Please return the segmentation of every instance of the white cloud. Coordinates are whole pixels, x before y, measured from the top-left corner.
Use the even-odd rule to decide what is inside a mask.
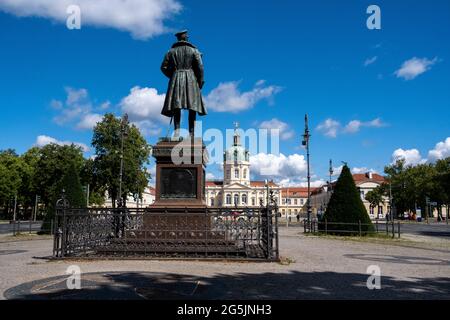
[[[82,117],[81,121],[77,124],[77,128],[82,129],[93,129],[97,123],[102,121],[103,117],[102,115],[93,113],[91,114],[87,114]]]
[[[415,149],[407,149],[405,150],[401,148],[399,148],[394,151],[392,155],[392,163],[394,163],[398,160],[403,159],[405,160],[405,165],[410,165],[412,166],[426,162],[426,160],[422,159],[419,150]]]
[[[375,63],[378,57],[376,56],[372,56],[374,57],[368,58],[366,59],[364,63],[364,66],[367,66],[371,64]]]
[[[204,98],[207,108],[217,112],[230,112],[234,113],[251,108],[260,101],[264,99],[269,99],[269,104],[276,93],[277,94],[282,90],[281,87],[272,85],[268,86],[265,86],[265,81],[259,80],[255,85],[252,90],[244,92],[240,92],[238,87],[240,82],[236,81],[219,83],[219,85],[215,88]]]
[[[273,129],[278,129],[279,131],[280,139],[283,140],[287,140],[293,137],[294,135],[294,131],[290,129],[290,126],[286,123],[277,119],[278,118],[273,118],[273,119],[261,122],[259,126],[259,128],[268,129],[268,130]]]
[[[377,171],[371,168],[370,169],[366,167],[353,167],[351,170],[352,173],[355,174],[367,173],[368,172],[377,173]]]
[[[134,38],[141,39],[146,39],[164,33],[168,31],[164,24],[165,20],[169,19],[180,12],[183,6],[176,0],[94,0],[13,0],[0,0],[0,10],[21,17],[38,17],[47,18],[65,24],[69,15],[65,12],[70,5],[78,5],[81,10],[81,27],[88,25],[102,27],[113,28],[131,33]]]
[[[276,182],[281,186],[284,187],[307,187],[307,181],[301,181],[295,180],[288,178],[286,178]],[[320,187],[328,182],[322,179],[317,179],[319,180],[313,180],[309,183],[311,188]]]
[[[207,172],[206,175],[205,179],[208,180],[213,180],[215,179],[215,175],[213,173],[209,172]]]
[[[337,136],[338,130],[339,130],[341,126],[339,122],[330,118],[328,118],[317,126],[316,129],[317,130],[322,133],[326,136],[334,138]]]
[[[428,154],[428,160],[432,162],[435,162],[436,160],[443,159],[447,157],[450,157],[450,137],[446,137],[445,141],[438,142],[435,146],[435,148],[429,151]]]
[[[251,173],[258,179],[272,179],[276,181],[281,181],[287,179],[294,182],[298,182],[305,178],[307,167],[306,161],[303,155],[295,154],[286,156],[282,154],[276,155],[272,154],[260,153],[250,157]]]
[[[74,124],[77,129],[85,130],[86,129],[92,129],[98,121],[101,121],[102,115],[93,111],[96,110],[103,111],[110,107],[110,102],[108,101],[101,103],[100,106],[95,106],[90,99],[87,89],[82,88],[78,89],[70,87],[66,87],[65,89],[67,97],[64,102],[59,100],[52,100],[50,104],[57,114],[52,120],[59,125]]]
[[[403,62],[402,66],[394,73],[398,78],[402,78],[406,80],[411,80],[415,78],[419,75],[429,70],[437,61],[437,57],[431,60],[424,58],[420,58],[414,57],[404,62]]]
[[[83,152],[88,152],[90,149],[86,144],[78,142],[64,141],[60,141],[52,137],[44,135],[39,135],[36,140],[35,146],[42,147],[48,144],[67,145],[71,145],[73,144],[81,148]]]
[[[122,112],[128,113],[130,120],[140,128],[145,135],[158,135],[161,131],[161,125],[165,125],[169,123],[169,118],[160,114],[164,104],[165,94],[163,93],[159,94],[157,90],[153,88],[135,86],[130,91],[129,95],[125,97],[121,100],[120,105]]]
[[[362,122],[358,120],[352,120],[345,126],[344,131],[350,133],[354,133],[358,131],[359,131],[360,127],[362,126]]]
[[[363,121],[355,119],[350,121],[343,128],[340,122],[331,118],[328,118],[319,124],[315,129],[327,137],[336,138],[338,134],[343,133],[355,133],[359,131],[363,127],[379,128],[388,125],[379,118],[376,118],[370,121]]]
[[[355,133],[359,131],[361,127],[367,127],[378,128],[386,126],[387,125],[383,122],[382,122],[380,118],[376,118],[372,120],[371,121],[363,122],[359,120],[353,120],[351,121],[345,126],[343,131],[347,133]]]

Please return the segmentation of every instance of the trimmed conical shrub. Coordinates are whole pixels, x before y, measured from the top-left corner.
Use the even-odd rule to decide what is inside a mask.
[[[334,234],[345,235],[352,235],[359,234],[366,235],[368,232],[375,231],[366,209],[360,197],[360,194],[354,182],[351,172],[347,165],[344,165],[334,188],[325,213],[319,223],[319,230],[324,231],[325,229],[325,219],[327,223],[327,232]]]

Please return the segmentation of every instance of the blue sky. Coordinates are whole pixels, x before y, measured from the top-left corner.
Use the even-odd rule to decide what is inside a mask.
[[[424,1],[290,1],[222,0],[210,1],[160,0],[134,0],[131,8],[116,0],[99,0],[94,7],[85,0],[62,1],[38,0],[0,0],[0,105],[2,111],[0,149],[15,148],[20,154],[36,144],[42,145],[51,141],[81,143],[89,147],[92,134],[91,128],[98,116],[110,111],[120,116],[125,110],[142,129],[151,144],[167,132],[168,123],[158,114],[168,82],[159,69],[162,57],[174,41],[173,30],[190,29],[190,39],[203,53],[206,83],[203,92],[210,113],[204,119],[203,128],[230,129],[237,120],[243,129],[276,126],[284,133],[280,146],[281,155],[253,157],[255,171],[268,161],[276,166],[273,178],[287,184],[304,183],[304,150],[300,147],[304,113],[310,117],[312,168],[315,180],[327,180],[328,159],[333,159],[336,167],[344,160],[357,172],[372,169],[379,172],[396,156],[404,156],[412,165],[450,155],[450,64],[450,2],[444,0]],[[79,4],[81,9],[81,30],[70,30],[65,26],[67,4]],[[373,3],[381,8],[381,30],[368,30],[366,8]],[[208,167],[210,175],[220,178],[221,173],[216,164]]]

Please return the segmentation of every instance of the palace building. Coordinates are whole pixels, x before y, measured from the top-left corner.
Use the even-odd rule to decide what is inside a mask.
[[[223,180],[214,180],[206,181],[206,197],[207,205],[211,207],[253,207],[262,204],[266,205],[267,201],[267,187],[274,192],[275,200],[279,205],[281,202],[281,188],[272,181],[252,181],[250,177],[250,156],[249,151],[244,148],[241,143],[239,134],[236,127],[234,133],[232,146],[224,152],[223,163]]]

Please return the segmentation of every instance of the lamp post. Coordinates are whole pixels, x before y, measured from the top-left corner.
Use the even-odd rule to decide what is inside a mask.
[[[329,190],[331,194],[332,182],[332,176],[334,172],[333,170],[332,163],[332,159],[330,159],[329,162]]]
[[[118,207],[122,207],[123,203],[122,202],[122,191],[123,171],[123,155],[124,143],[124,139],[127,135],[127,133],[128,115],[125,113],[122,118],[121,123],[121,143],[120,158],[120,162],[119,183],[119,190],[118,203]]]
[[[14,198],[14,202],[13,217],[13,221],[16,221],[16,217],[17,201],[17,193],[16,193]]]
[[[311,203],[310,182],[310,163],[309,144],[309,140],[310,136],[308,126],[308,117],[306,113],[305,116],[305,132],[304,130],[302,145],[306,147],[307,157],[307,191],[308,195],[307,204],[307,219],[308,223],[310,223],[312,210],[311,209]]]

